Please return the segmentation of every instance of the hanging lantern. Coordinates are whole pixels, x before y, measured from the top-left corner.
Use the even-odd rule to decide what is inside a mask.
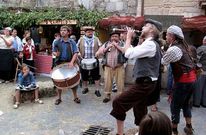
[[[39,34],[42,34],[43,32],[43,27],[41,26],[39,26],[38,30]]]

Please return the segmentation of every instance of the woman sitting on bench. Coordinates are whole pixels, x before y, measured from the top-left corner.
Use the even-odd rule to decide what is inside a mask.
[[[35,102],[41,104],[43,104],[43,101],[38,98],[38,89],[39,89],[37,85],[36,84],[33,74],[29,69],[29,68],[26,64],[22,64],[22,68],[20,73],[18,74],[17,87],[15,93],[15,97],[16,101],[13,107],[15,108],[13,109],[17,109],[19,107],[20,101],[20,92],[23,91],[30,91],[34,90],[35,92]]]

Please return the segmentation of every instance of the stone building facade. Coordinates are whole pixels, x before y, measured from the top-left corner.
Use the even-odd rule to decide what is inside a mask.
[[[141,3],[143,2],[144,3],[144,7],[143,7],[145,16],[146,15],[179,15],[187,17],[190,17],[200,15],[204,15],[205,11],[205,10],[201,9],[199,4],[200,0],[0,0],[0,7],[4,6],[9,7],[24,7],[33,8],[37,7],[40,8],[45,7],[66,8],[75,9],[82,5],[86,8],[89,9],[97,9],[101,11],[107,11],[113,13],[115,13],[121,15],[136,15],[140,16],[142,7]]]
[[[178,15],[186,17],[198,16],[199,15],[204,15],[205,11],[202,9],[201,8],[199,4],[200,0],[155,0],[155,3],[154,0],[145,0],[144,3],[144,13],[147,15]]]

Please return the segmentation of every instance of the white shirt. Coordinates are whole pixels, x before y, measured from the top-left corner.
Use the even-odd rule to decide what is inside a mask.
[[[16,41],[18,46],[18,50],[16,51],[20,52],[18,51],[23,51],[21,39],[17,36],[15,37],[12,36],[12,40],[14,44],[15,41],[14,41],[16,37]]]
[[[156,53],[156,46],[155,42],[151,40],[153,38],[151,37],[149,38],[148,38],[140,45],[138,45],[134,47],[128,48],[125,53],[125,57],[129,59],[136,58],[152,57],[154,57]],[[158,78],[155,77],[151,77],[152,81],[156,81]]]
[[[150,40],[153,38],[151,37],[149,38],[148,38],[140,45],[136,45],[138,46],[128,48],[125,53],[125,57],[129,59],[136,58],[151,57],[155,56],[156,50],[156,43],[155,45],[154,41]]]
[[[26,38],[23,38],[22,41],[22,46],[23,48],[26,43]],[[31,45],[34,46],[35,46],[34,43],[33,39],[31,39]]]
[[[8,47],[5,42],[1,37],[0,39],[0,49],[11,49],[12,47],[13,46]],[[12,37],[11,36],[7,36],[3,35],[3,38],[8,41],[12,41]]]
[[[32,50],[32,46],[30,45],[29,47],[29,51],[31,55],[29,59],[26,60],[33,60],[33,55]]]

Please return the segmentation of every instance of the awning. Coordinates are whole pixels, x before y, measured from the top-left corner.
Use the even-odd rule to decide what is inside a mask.
[[[139,17],[129,16],[113,16],[106,18],[104,18],[98,22],[99,26],[104,29],[107,29],[113,26],[118,26],[125,25],[133,27],[138,30],[140,30],[144,24],[144,21],[148,18],[150,18],[158,21],[162,23],[163,25],[163,30],[167,30],[168,27],[172,25],[176,25],[181,27],[181,23],[183,16],[179,15],[150,15],[147,15]]]
[[[98,22],[99,26],[104,29],[107,29],[113,26],[117,26],[126,25],[132,27],[136,29],[141,29],[144,23],[144,17],[140,17],[128,16],[111,16],[107,18],[104,18]]]
[[[206,16],[196,16],[194,17],[184,17],[182,23],[182,28],[186,30],[198,30],[204,32],[206,32]]]

